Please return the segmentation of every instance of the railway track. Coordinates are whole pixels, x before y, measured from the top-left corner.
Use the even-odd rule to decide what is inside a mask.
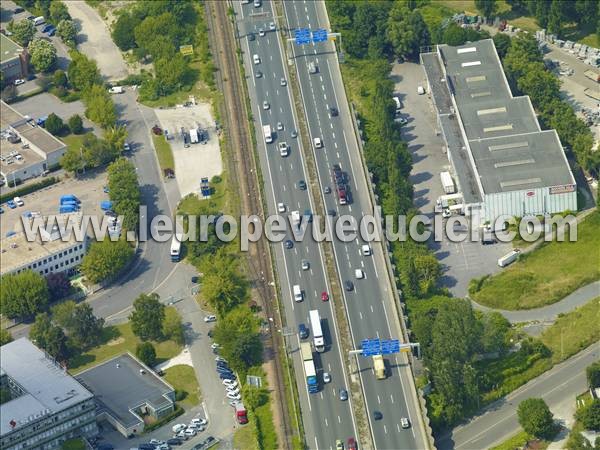
[[[263,208],[252,139],[250,132],[245,103],[246,95],[238,63],[237,50],[234,31],[228,12],[230,6],[229,2],[208,0],[205,4],[209,33],[214,60],[218,70],[216,75],[217,83],[223,95],[223,104],[219,105],[227,140],[229,157],[227,162],[229,169],[231,186],[240,193],[240,214],[256,214],[264,219]],[[282,448],[291,449],[293,432],[287,408],[284,406],[285,396],[284,374],[280,356],[281,342],[279,315],[276,310],[276,300],[270,254],[267,241],[263,238],[249,246],[247,270],[254,293],[269,320],[269,335],[264,341],[266,353],[272,355],[275,371],[275,386],[270,386],[277,391],[276,406],[283,428],[284,441],[279,443]]]

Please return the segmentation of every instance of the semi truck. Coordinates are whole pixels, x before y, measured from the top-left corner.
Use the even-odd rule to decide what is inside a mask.
[[[182,236],[176,233],[173,237],[170,250],[171,261],[174,262],[179,262],[181,257],[181,240]]]
[[[312,354],[312,350],[311,346],[309,342],[303,342],[300,344],[301,348],[301,353],[303,361],[303,365],[306,379],[307,387],[309,393],[315,393],[319,390],[315,367]]]
[[[382,355],[373,355],[373,360],[375,375],[377,379],[385,379],[386,377],[386,373],[385,362]]]
[[[263,130],[264,138],[266,143],[271,143],[273,142],[271,126],[269,125],[265,125],[263,126]]]
[[[325,346],[323,334],[321,326],[321,321],[318,310],[309,310],[309,315],[311,326],[315,350],[320,353],[325,351]]]
[[[498,259],[498,266],[503,267],[507,266],[513,262],[517,259],[520,253],[520,249],[515,249],[509,253]]]
[[[443,188],[445,193],[448,194],[453,194],[455,191],[455,185],[451,175],[449,172],[445,171],[440,173],[440,177]]]
[[[191,128],[189,131],[190,136],[190,140],[192,144],[195,144],[199,142],[199,140],[197,130],[196,128]]]
[[[239,402],[235,403],[234,407],[235,411],[235,415],[236,419],[239,424],[248,424],[247,411],[243,403]]]
[[[301,221],[300,212],[298,211],[292,211],[291,215],[292,221],[292,225],[295,227],[300,228]]]

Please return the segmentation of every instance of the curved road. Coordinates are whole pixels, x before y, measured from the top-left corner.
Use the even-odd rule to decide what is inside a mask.
[[[486,312],[495,311],[499,312],[512,323],[535,321],[545,322],[555,320],[558,315],[569,312],[595,298],[600,296],[600,279],[580,288],[558,302],[539,308],[527,310],[513,311],[490,308],[479,304],[472,300],[471,301],[474,308]]]

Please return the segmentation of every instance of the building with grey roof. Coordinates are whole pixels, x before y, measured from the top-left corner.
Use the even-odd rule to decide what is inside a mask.
[[[174,411],[175,399],[175,389],[131,354],[127,353],[116,357],[80,373],[77,378],[80,382],[94,393],[96,397],[98,420],[106,420],[127,437],[141,433],[144,429],[145,417],[155,421]]]
[[[96,422],[94,396],[90,392],[66,372],[66,369],[58,364],[26,338],[22,338],[0,347],[0,387],[9,394],[9,400],[0,405],[0,446],[3,450],[46,449],[60,448],[65,441],[77,437],[92,437],[98,433]]]
[[[503,215],[522,217],[528,215],[542,215],[577,210],[576,183],[556,131],[541,129],[528,96],[513,97],[492,40],[488,39],[455,47],[440,44],[434,51],[421,54],[421,60],[426,76],[431,96],[438,114],[438,124],[446,142],[447,154],[464,200],[467,212],[480,223],[493,221]]]
[[[18,79],[26,78],[28,74],[28,68],[29,56],[26,50],[10,39],[2,33],[0,33],[0,69],[3,73],[5,82],[11,83]]]

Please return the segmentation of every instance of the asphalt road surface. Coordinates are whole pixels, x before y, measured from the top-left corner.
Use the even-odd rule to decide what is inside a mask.
[[[319,245],[311,239],[306,239],[301,242],[295,242],[293,248],[287,250],[282,243],[274,243],[274,253],[281,286],[288,330],[287,345],[293,359],[299,392],[307,445],[311,448],[334,448],[336,439],[346,440],[356,436],[351,405],[351,401],[340,401],[338,392],[341,387],[347,389],[345,368],[343,367],[331,303],[321,301],[321,293],[330,291],[324,271],[323,259]],[[237,21],[252,106],[262,171],[265,181],[265,190],[270,215],[277,213],[276,203],[284,203],[287,215],[298,210],[302,215],[306,209],[314,211],[313,203],[308,191],[299,189],[298,181],[305,180],[309,185],[300,148],[300,139],[292,137],[291,132],[298,129],[288,85],[282,86],[281,78],[288,79],[278,32],[269,31],[269,23],[273,21],[270,2],[264,2],[260,8],[254,8],[252,3],[244,5],[235,2]],[[321,391],[313,394],[308,393],[299,349],[298,324],[303,323],[309,327],[309,310],[319,310],[326,343],[326,351],[322,353],[313,352]],[[265,144],[262,125],[271,125],[274,132],[273,143]],[[299,285],[305,295],[302,302],[293,301],[292,289],[293,285]],[[278,143],[286,142],[290,148],[288,157],[281,156],[278,149]],[[323,371],[331,375],[332,381],[328,384],[323,383]],[[302,270],[302,260],[309,261],[310,269]],[[258,56],[260,63],[254,65],[253,54]],[[285,239],[293,239],[289,227]],[[259,28],[265,29],[265,36],[259,36]],[[247,39],[250,32],[255,34],[255,40]],[[277,122],[281,122],[283,129],[277,131]],[[268,109],[263,109],[263,102],[268,102]],[[256,78],[258,71],[263,75]]]
[[[442,437],[436,444],[437,448],[441,450],[452,449],[461,450],[469,450],[490,448],[497,445],[516,433],[519,427],[516,411],[518,404],[525,399],[534,397],[544,399],[551,410],[570,398],[575,403],[575,397],[587,388],[585,373],[585,368],[600,358],[600,344],[597,343],[531,381],[516,391],[489,406],[483,414],[473,419],[465,425],[457,427],[448,435]]]

